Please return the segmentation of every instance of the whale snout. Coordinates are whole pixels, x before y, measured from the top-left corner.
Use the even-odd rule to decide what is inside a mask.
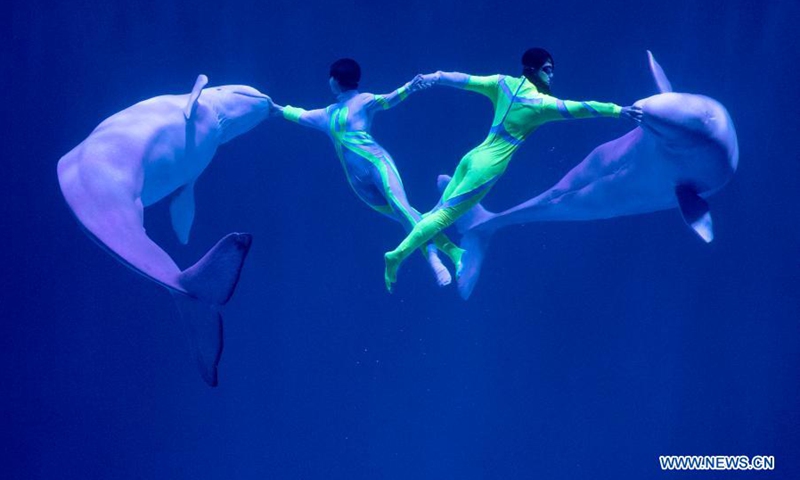
[[[250,130],[267,118],[272,107],[272,102],[269,96],[252,87],[244,85],[227,85],[217,87],[213,102],[222,131],[219,143],[223,143]]]
[[[268,99],[269,97],[255,88],[248,85],[224,85],[226,86],[217,87],[221,90],[233,95],[238,96],[248,97],[258,99]]]
[[[262,101],[269,103],[271,100],[269,96],[261,92],[255,88],[247,85],[223,85],[204,90],[210,93],[206,95],[215,98],[218,102],[226,104],[235,103],[243,103],[247,104],[258,103]]]
[[[237,91],[231,92],[235,95],[238,95],[255,99],[269,101],[270,97],[262,93],[257,90],[253,89],[253,92],[241,92]]]

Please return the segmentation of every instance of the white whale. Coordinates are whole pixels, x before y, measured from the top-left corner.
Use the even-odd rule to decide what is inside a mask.
[[[217,386],[217,367],[222,349],[222,319],[219,310],[230,298],[238,281],[242,266],[251,244],[251,235],[234,233],[223,238],[195,265],[182,271],[164,250],[148,237],[143,226],[144,208],[171,196],[170,210],[173,228],[182,243],[187,244],[194,217],[194,183],[209,164],[220,144],[248,131],[268,117],[271,106],[270,98],[250,86],[234,85],[206,88],[207,76],[199,75],[191,94],[160,96],[145,100],[107,118],[82,142],[59,160],[57,169],[60,188],[68,205],[88,234],[121,262],[143,276],[167,288],[174,294],[202,376],[209,385]]]
[[[707,243],[713,240],[712,218],[705,198],[716,192],[730,180],[738,166],[739,150],[734,125],[726,109],[718,102],[706,96],[673,92],[669,81],[649,50],[650,69],[661,93],[635,102],[644,111],[641,125],[622,137],[600,145],[550,189],[527,201],[500,213],[492,213],[478,205],[456,224],[463,236],[461,246],[466,249],[458,285],[461,296],[466,299],[470,296],[478,280],[485,253],[492,236],[497,230],[510,225],[541,221],[584,221],[647,213],[678,207],[686,223]],[[448,183],[449,177],[439,177],[440,190]]]

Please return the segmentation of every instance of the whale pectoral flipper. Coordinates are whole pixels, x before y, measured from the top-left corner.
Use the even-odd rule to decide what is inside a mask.
[[[197,78],[194,86],[190,95],[186,106],[184,110],[184,116],[188,121],[190,119],[194,111],[203,88],[208,84],[208,78],[206,75],[200,74]]]
[[[693,187],[685,185],[679,185],[675,190],[680,210],[684,220],[706,243],[710,243],[714,237],[712,220],[708,204],[705,200],[701,198]]]
[[[651,72],[654,78],[660,93],[665,93],[673,91],[671,84],[667,77],[662,68],[655,59],[652,53],[648,50],[648,56]]]
[[[194,182],[184,186],[174,195],[170,204],[170,212],[173,229],[180,242],[184,245],[188,243],[195,212]]]

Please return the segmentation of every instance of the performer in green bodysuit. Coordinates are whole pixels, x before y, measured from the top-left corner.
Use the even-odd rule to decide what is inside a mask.
[[[550,84],[553,74],[554,64],[552,56],[541,47],[527,50],[522,58],[523,74],[520,78],[502,75],[474,76],[453,72],[439,72],[422,76],[422,89],[434,85],[442,85],[469,90],[485,95],[493,102],[494,118],[487,138],[462,158],[438,205],[420,221],[402,243],[394,250],[385,254],[385,280],[387,289],[391,291],[399,266],[411,252],[445,229],[479,202],[504,172],[515,151],[539,126],[551,121],[600,117],[623,117],[640,121],[642,113],[637,107],[621,107],[612,103],[564,101],[550,95]],[[460,255],[455,261],[457,277],[461,268]]]
[[[349,182],[356,194],[373,209],[401,223],[409,233],[422,216],[408,202],[398,170],[388,152],[375,141],[370,132],[373,117],[375,113],[395,106],[407,98],[410,93],[420,89],[422,79],[421,75],[389,94],[379,95],[360,93],[357,89],[361,74],[359,64],[354,60],[345,58],[336,61],[331,66],[329,84],[338,101],[326,108],[307,111],[299,108],[274,104],[273,114],[309,127],[324,131],[330,136]],[[442,234],[430,236],[420,247],[432,239],[434,243],[427,246],[425,254],[440,286],[451,283],[451,275],[438,256],[437,246],[455,262],[460,260],[462,250]]]

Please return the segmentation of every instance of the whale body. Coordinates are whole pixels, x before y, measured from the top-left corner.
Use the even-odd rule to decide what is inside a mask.
[[[458,284],[460,295],[466,299],[470,296],[478,280],[486,250],[494,233],[503,227],[540,221],[586,221],[641,214],[679,207],[684,220],[704,242],[713,241],[713,223],[706,198],[721,189],[732,177],[738,166],[739,150],[735,128],[729,114],[722,104],[707,96],[673,92],[671,84],[652,54],[648,51],[650,69],[661,93],[635,102],[644,111],[641,125],[619,138],[600,145],[551,188],[529,200],[502,212],[493,213],[478,205],[457,222],[457,227],[463,235],[461,245],[466,251]],[[450,177],[440,176],[439,189],[445,187]]]
[[[242,85],[229,85],[207,88],[207,76],[199,75],[190,94],[164,95],[144,100],[113,115],[100,123],[88,137],[59,160],[57,170],[60,188],[69,207],[87,234],[122,263],[138,273],[168,289],[175,298],[201,374],[208,385],[217,386],[218,380],[217,367],[222,350],[222,319],[220,311],[233,293],[252,240],[250,235],[235,233],[225,236],[196,264],[184,270],[180,269],[166,252],[148,237],[143,226],[144,208],[169,197],[172,226],[179,240],[184,244],[188,242],[195,211],[194,186],[197,179],[209,164],[219,145],[251,129],[268,117],[272,100],[254,88]]]

